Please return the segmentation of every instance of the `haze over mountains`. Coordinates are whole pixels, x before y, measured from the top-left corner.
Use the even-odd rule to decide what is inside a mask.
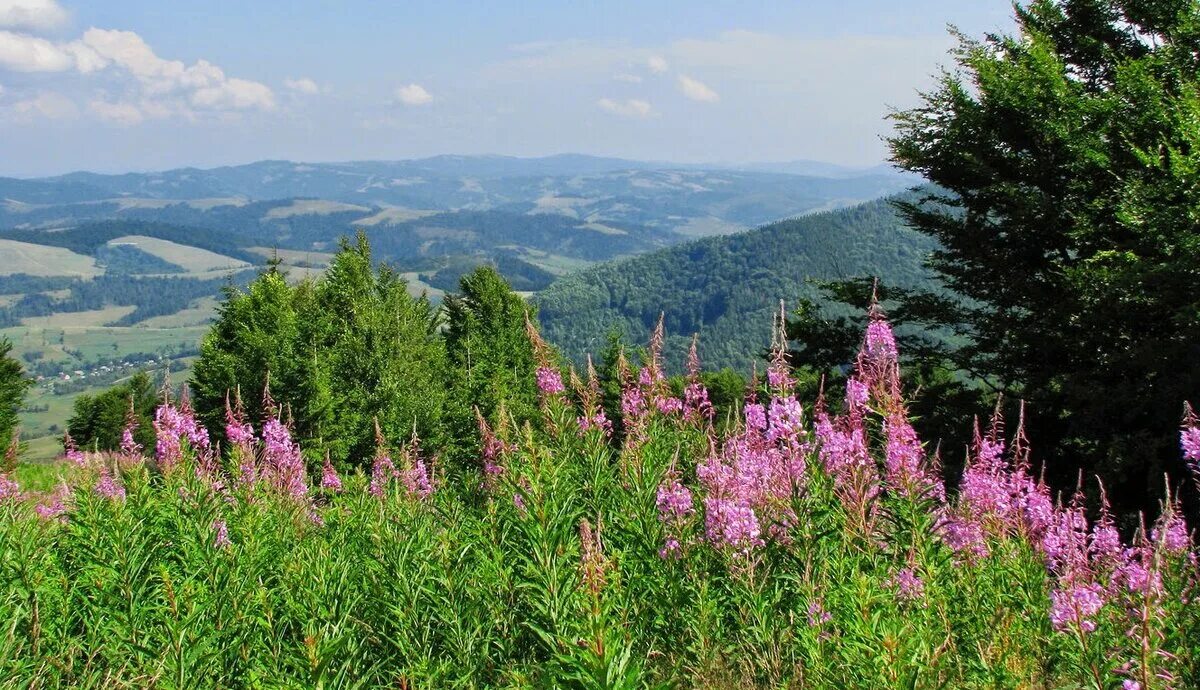
[[[6,274],[56,275],[36,258],[40,250],[10,243],[65,247],[63,239],[43,233],[71,230],[77,239],[92,223],[106,222],[103,233],[124,246],[147,249],[123,237],[146,234],[145,226],[114,235],[112,222],[167,224],[179,228],[202,228],[225,236],[232,258],[245,261],[233,251],[256,247],[322,254],[335,248],[338,237],[363,229],[381,257],[405,271],[433,276],[447,268],[449,272],[429,285],[451,286],[458,274],[481,261],[504,261],[520,289],[540,289],[555,275],[599,261],[639,254],[692,238],[735,232],[783,218],[846,206],[901,190],[912,180],[883,168],[860,171],[809,162],[709,168],[576,155],[550,157],[448,156],[397,162],[303,163],[269,161],[205,170],[189,168],[152,173],[104,174],[81,172],[41,179],[0,178],[0,234],[8,241]],[[64,275],[86,276],[97,271],[79,257],[61,257]],[[160,230],[172,236],[158,239],[186,244],[187,232]],[[794,175],[791,171],[821,172],[825,175]]]

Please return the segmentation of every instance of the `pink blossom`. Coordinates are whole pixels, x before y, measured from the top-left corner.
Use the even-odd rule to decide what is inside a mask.
[[[294,442],[287,426],[277,418],[270,418],[264,425],[262,431],[264,469],[275,488],[284,494],[296,499],[306,498],[309,489],[304,460],[299,446]]]
[[[343,484],[341,479],[327,455],[322,468],[322,477],[320,486],[324,490],[340,494],[343,490]]]
[[[924,598],[924,582],[915,572],[911,567],[899,570],[891,579],[891,584],[896,590],[896,596],[898,600],[910,602],[919,600]]]
[[[84,467],[87,463],[87,455],[79,449],[72,438],[69,433],[64,435],[64,446],[66,459],[78,467]]]
[[[8,502],[18,500],[21,495],[19,484],[6,473],[0,473],[0,503]]]
[[[213,548],[220,550],[226,549],[232,546],[232,542],[229,538],[227,525],[224,520],[217,520],[213,522],[211,529],[214,533]]]
[[[399,475],[389,455],[381,448],[377,452],[373,462],[368,490],[373,496],[383,498],[388,482]]]
[[[706,523],[706,535],[709,541],[717,546],[727,546],[738,552],[745,552],[763,543],[760,537],[761,531],[757,516],[750,507],[728,500],[708,497],[705,501]]]
[[[694,513],[694,509],[692,493],[676,479],[672,478],[661,484],[657,492],[656,503],[661,521],[668,523],[677,523],[686,519]]]
[[[537,386],[542,393],[548,396],[557,396],[565,391],[565,387],[562,380],[561,374],[555,369],[545,366],[537,367],[536,377]]]
[[[1102,587],[1095,583],[1082,583],[1063,589],[1057,589],[1051,592],[1050,620],[1055,630],[1062,632],[1072,630],[1072,626],[1085,633],[1093,632],[1096,628],[1095,617],[1104,606],[1104,592]]]
[[[99,478],[94,488],[96,494],[106,499],[116,501],[124,500],[126,496],[126,489],[116,480],[106,464],[103,464],[100,469]]]

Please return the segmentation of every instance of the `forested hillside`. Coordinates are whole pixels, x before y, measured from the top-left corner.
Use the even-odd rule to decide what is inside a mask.
[[[748,368],[767,344],[772,314],[777,312],[780,299],[793,303],[800,296],[813,296],[816,288],[810,281],[872,275],[894,285],[919,284],[929,279],[921,263],[936,244],[904,227],[886,199],[854,207],[783,221],[741,234],[704,239],[622,261],[607,263],[560,279],[536,297],[546,336],[573,359],[581,359],[585,353],[600,350],[610,329],[619,328],[629,342],[644,342],[662,312],[669,337],[670,361],[680,361],[693,333],[700,333],[700,353],[706,367]]]

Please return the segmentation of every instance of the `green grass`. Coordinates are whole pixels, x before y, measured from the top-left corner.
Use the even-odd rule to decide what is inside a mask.
[[[63,464],[58,462],[41,461],[37,462],[23,462],[18,465],[15,472],[15,479],[25,491],[48,491],[61,481],[63,474]],[[59,445],[57,439],[48,438],[57,446]],[[31,441],[30,446],[34,445]]]
[[[0,338],[7,338],[13,342],[15,356],[21,357],[28,352],[40,352],[45,359],[56,360],[77,359],[81,364],[101,358],[112,358],[138,352],[154,352],[163,347],[176,347],[181,343],[195,346],[207,330],[206,326],[178,328],[106,327],[79,326],[46,327],[20,326],[0,330]],[[81,358],[73,358],[66,350],[80,352]]]

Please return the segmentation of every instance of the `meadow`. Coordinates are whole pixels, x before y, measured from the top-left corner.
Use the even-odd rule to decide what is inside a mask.
[[[541,416],[525,426],[479,422],[481,445],[475,462],[454,465],[424,451],[419,438],[379,438],[367,472],[341,472],[329,462],[306,463],[282,411],[267,396],[263,420],[247,420],[236,400],[227,409],[224,449],[213,443],[184,400],[165,400],[155,415],[156,447],[140,449],[129,432],[119,453],[67,452],[68,480],[50,491],[26,490],[8,473],[0,484],[0,674],[12,687],[465,687],[1160,688],[1196,687],[1200,680],[1200,567],[1188,527],[1170,500],[1155,521],[1123,539],[1104,509],[1089,519],[1079,496],[1053,496],[1037,478],[1040,461],[1017,424],[994,417],[979,426],[966,470],[952,495],[909,422],[892,331],[874,309],[840,410],[796,398],[780,344],[765,381],[750,390],[739,419],[717,425],[693,355],[683,395],[672,397],[663,374],[660,327],[640,368],[622,360],[621,424],[605,418],[594,372],[564,371],[533,329]],[[1181,449],[1200,479],[1200,427],[1189,412],[1181,433]]]

